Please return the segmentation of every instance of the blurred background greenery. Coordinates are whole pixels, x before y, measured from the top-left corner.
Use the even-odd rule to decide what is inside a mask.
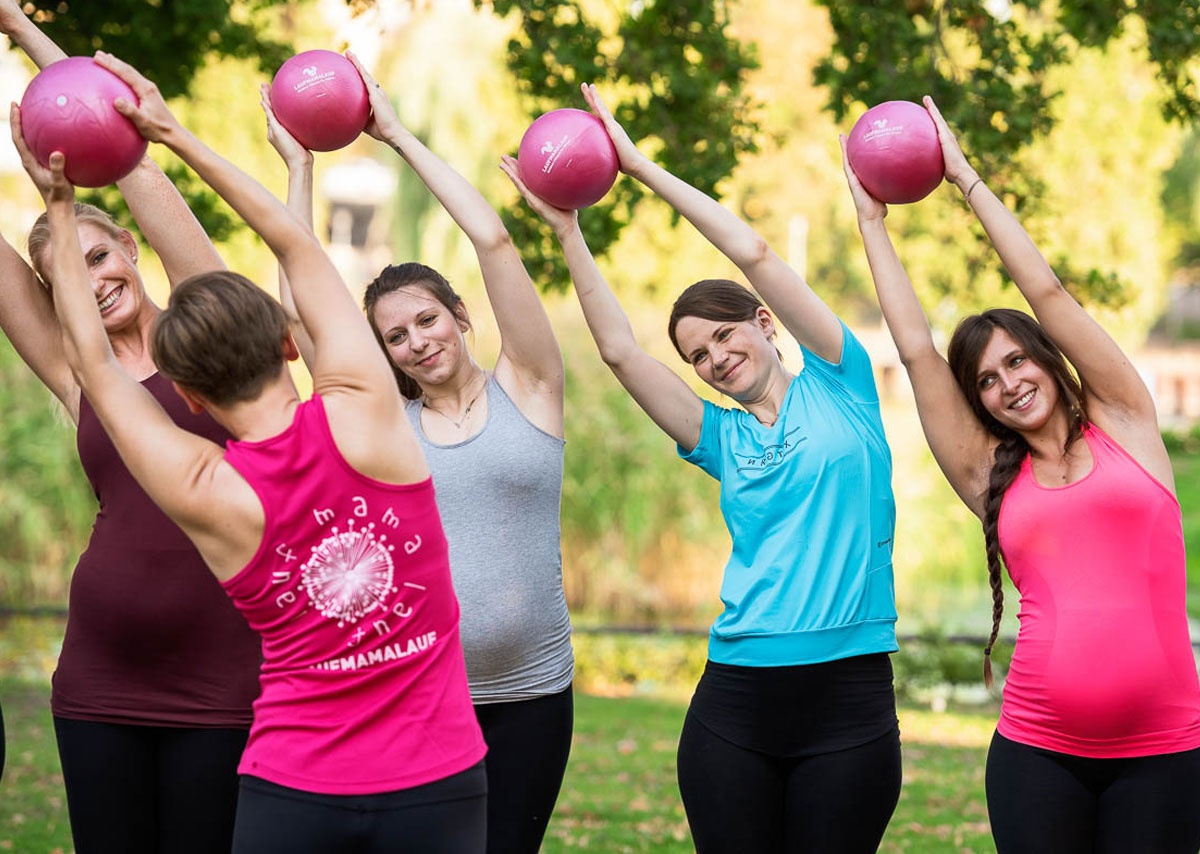
[[[718,612],[717,587],[728,548],[714,481],[677,459],[674,448],[617,386],[594,351],[555,255],[496,166],[501,152],[513,152],[532,115],[555,106],[582,106],[577,82],[593,78],[646,149],[722,198],[793,262],[866,342],[878,365],[899,510],[895,560],[901,631],[913,636],[981,634],[990,615],[979,527],[944,484],[921,437],[905,380],[880,323],[841,168],[837,136],[872,102],[933,93],[990,181],[1016,208],[1065,281],[1134,355],[1167,309],[1170,290],[1200,278],[1200,137],[1195,122],[1197,28],[1195,4],[1079,17],[1087,3],[909,2],[891,4],[766,0],[468,2],[464,0],[253,0],[164,5],[118,0],[104,4],[34,2],[25,7],[74,54],[103,47],[131,59],[163,84],[185,124],[281,194],[285,172],[266,142],[256,87],[291,50],[353,47],[392,94],[402,119],[507,213],[559,331],[568,370],[567,468],[562,509],[565,582],[574,618],[582,628],[617,625],[701,628]],[[73,433],[39,384],[0,341],[0,608],[59,607],[65,602],[71,566],[86,540],[96,506],[74,457]],[[665,316],[672,297],[695,278],[738,275],[696,232],[622,178],[605,204],[580,214],[645,347],[682,370],[665,337]],[[329,234],[331,212],[320,199],[341,168],[369,159],[397,172],[396,191],[377,210],[368,246],[335,254],[355,289],[386,261],[417,258],[443,271],[464,295],[475,319],[480,357],[489,361],[497,343],[471,247],[395,154],[365,137],[344,151],[317,155],[318,231]],[[940,335],[969,310],[1019,302],[953,188],[945,185],[924,202],[891,210],[892,233]],[[274,288],[275,266],[263,246],[178,168],[179,179],[217,235],[229,265]],[[37,210],[37,197],[10,157],[0,163],[0,232],[19,247]],[[1180,494],[1196,542],[1197,452],[1184,426],[1175,444]],[[162,275],[150,259],[143,273],[161,297]],[[30,72],[16,52],[3,57],[9,71]],[[136,17],[153,4],[157,31]]]

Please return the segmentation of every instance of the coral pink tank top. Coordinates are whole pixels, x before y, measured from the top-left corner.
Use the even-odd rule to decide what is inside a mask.
[[[254,706],[254,720],[239,771],[291,788],[326,794],[369,794],[407,789],[459,773],[483,759],[485,747],[470,699],[458,628],[459,609],[451,584],[447,547],[430,480],[408,485],[389,485],[359,474],[343,459],[333,440],[321,398],[315,397],[300,405],[290,428],[262,442],[229,442],[225,457],[256,490],[267,516],[263,541],[253,560],[223,587],[263,640],[262,694]]]
[[[1083,434],[1094,461],[1092,470],[1077,482],[1053,489],[1036,483],[1028,456],[1004,499],[999,516],[999,541],[1011,578],[1020,594],[1019,631],[1004,691],[998,732],[1011,740],[1059,752],[1092,758],[1116,758],[1175,752],[1200,747],[1200,693],[1185,609],[1186,581],[1181,512],[1178,500],[1097,426],[1089,425]]]

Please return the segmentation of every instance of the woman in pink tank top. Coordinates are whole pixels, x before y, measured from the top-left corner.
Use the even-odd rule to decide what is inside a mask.
[[[1001,715],[988,755],[986,788],[993,835],[1000,854],[1084,852],[1195,854],[1200,843],[1200,692],[1186,615],[1186,570],[1181,515],[1170,461],[1159,431],[1154,401],[1133,365],[1111,338],[1066,291],[1018,221],[973,169],[930,97],[924,102],[938,129],[947,179],[961,190],[1037,319],[1012,309],[993,309],[963,319],[953,336],[945,359],[937,350],[926,318],[884,225],[887,209],[864,189],[844,156],[844,166],[883,314],[909,374],[927,440],[942,471],[962,500],[983,522],[993,606],[993,625],[985,652],[984,681],[992,682],[990,657],[1002,614],[1002,563],[1021,596],[1020,627],[1003,692]]]
[[[98,52],[95,61],[129,83],[138,103],[118,99],[114,105],[148,140],[166,145],[222,196],[267,243],[289,278],[297,312],[312,340],[312,398],[301,400],[286,362],[298,356],[283,307],[243,277],[223,270],[193,276],[175,288],[149,339],[155,362],[193,412],[206,411],[234,437],[224,446],[181,429],[115,357],[101,317],[76,228],[74,197],[61,152],[42,168],[22,141],[20,108],[12,107],[13,136],[24,165],[46,202],[51,237],[46,262],[55,282],[53,300],[69,368],[134,478],[188,537],[262,641],[261,693],[239,770],[242,776],[233,839],[233,852],[483,852],[486,827],[485,748],[469,697],[445,539],[429,473],[386,360],[340,276],[311,231],[262,186],[188,133],[167,108],[156,86],[124,62]]]
[[[78,456],[99,505],[86,547],[72,569],[66,628],[52,682],[50,704],[75,850],[204,854],[229,850],[238,790],[237,766],[246,741],[258,688],[259,641],[207,570],[197,550],[136,483],[102,429],[69,366],[49,294],[58,284],[46,263],[50,237],[44,214],[28,233],[28,262],[0,238],[0,327],[22,359],[53,394],[76,429]],[[139,241],[101,209],[81,204],[77,208],[78,232],[88,254],[88,270],[117,361],[159,398],[179,426],[221,442],[228,433],[206,414],[191,414],[158,371],[149,351],[150,329],[160,310],[146,289],[138,263]],[[116,185],[172,287],[195,273],[224,267],[222,259],[170,180],[148,155]],[[17,0],[0,0],[0,30],[40,68],[65,59],[65,53],[28,17]]]

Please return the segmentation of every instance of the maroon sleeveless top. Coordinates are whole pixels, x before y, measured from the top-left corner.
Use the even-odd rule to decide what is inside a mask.
[[[81,395],[77,444],[81,462],[100,504],[88,545],[78,562],[71,581],[66,632],[53,683],[51,702],[53,714],[65,718],[128,724],[189,727],[248,727],[252,720],[251,704],[257,695],[261,644],[182,531],[155,505],[130,474],[86,398]],[[193,415],[165,377],[156,373],[142,382],[178,425],[223,446],[230,435],[206,414]]]

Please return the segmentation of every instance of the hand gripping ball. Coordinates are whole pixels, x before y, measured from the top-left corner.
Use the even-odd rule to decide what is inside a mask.
[[[362,133],[370,117],[370,102],[366,86],[359,72],[349,60],[340,54],[326,50],[312,50],[297,54],[284,62],[273,78],[270,93],[272,109],[283,127],[304,147],[313,151],[332,151],[345,147]]]
[[[70,57],[48,65],[37,74],[26,89],[20,105],[23,139],[40,164],[48,167],[50,154],[59,150],[65,157],[65,174],[72,184],[83,187],[102,187],[121,179],[134,168],[146,152],[147,143],[133,124],[112,106],[118,96],[137,104],[136,95],[125,82],[87,57]]]
[[[847,140],[847,156],[851,167],[865,189],[879,201],[890,204],[912,203],[924,198],[940,184],[944,175],[944,162],[935,124],[925,108],[913,102],[898,100],[884,102],[867,110],[854,125]]]
[[[545,113],[534,121],[524,134],[519,147],[517,160],[521,179],[533,193],[555,207],[570,209],[584,208],[600,200],[613,186],[619,170],[619,160],[614,146],[601,120],[584,110],[565,108]]]

